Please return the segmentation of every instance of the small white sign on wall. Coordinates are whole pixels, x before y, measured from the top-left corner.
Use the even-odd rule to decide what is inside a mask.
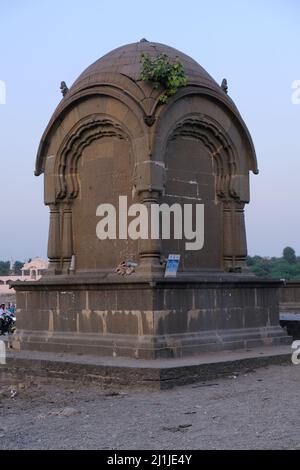
[[[174,254],[170,254],[168,257],[168,259],[166,265],[165,273],[165,277],[176,277],[179,265],[180,259],[180,255]]]

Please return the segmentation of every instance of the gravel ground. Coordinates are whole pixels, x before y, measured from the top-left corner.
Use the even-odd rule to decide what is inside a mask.
[[[96,386],[54,381],[42,384],[34,384],[0,383],[0,449],[98,449],[129,450],[223,449],[300,449],[300,404],[299,400],[300,378],[300,366],[269,366],[245,372],[213,381],[180,387],[165,391],[138,391],[128,390],[112,391],[102,390]]]

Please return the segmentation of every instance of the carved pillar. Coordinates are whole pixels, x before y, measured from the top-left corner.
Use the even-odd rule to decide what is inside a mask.
[[[227,272],[233,269],[233,251],[234,253],[233,244],[233,229],[232,231],[233,223],[232,221],[233,217],[232,212],[232,207],[231,203],[227,201],[223,203],[223,256],[224,268]]]
[[[234,206],[235,216],[235,225],[234,223],[235,231],[235,264],[236,268],[242,270],[246,265],[247,248],[246,233],[244,211],[244,203],[236,201]]]
[[[139,192],[140,199],[140,203],[144,204],[147,209],[148,213],[148,231],[149,237],[147,240],[141,239],[139,241],[139,248],[140,262],[138,270],[140,274],[148,275],[155,274],[159,275],[163,273],[164,268],[161,262],[161,242],[160,238],[156,239],[151,238],[151,204],[159,204],[160,191],[153,191],[145,190]]]
[[[61,268],[60,264],[61,252],[61,245],[60,222],[60,212],[58,204],[52,204],[49,206],[50,210],[50,221],[49,225],[48,246],[48,250],[49,266],[48,271],[52,274],[56,274],[60,272]]]
[[[66,272],[69,270],[73,253],[73,244],[72,221],[72,210],[70,204],[66,204],[63,208],[62,219],[62,261],[63,271]]]
[[[244,213],[244,204],[235,200],[223,202],[223,253],[224,269],[230,271],[241,271],[246,264],[247,249]]]
[[[159,204],[159,201],[164,189],[165,177],[165,169],[163,163],[150,160],[145,160],[136,166],[135,183],[135,189],[139,199],[139,203],[143,204],[147,209],[148,213],[148,239],[139,239],[139,247],[140,263],[137,271],[142,275],[149,276],[154,275],[161,276],[164,270],[164,266],[161,262],[161,245],[160,234],[158,234],[158,240],[151,236],[151,204]]]

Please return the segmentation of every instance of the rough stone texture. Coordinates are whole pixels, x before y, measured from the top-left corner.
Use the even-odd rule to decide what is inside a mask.
[[[284,285],[280,289],[279,295],[280,309],[281,312],[300,313],[300,281],[294,280],[296,281],[285,281]]]
[[[0,372],[0,380],[11,380],[18,379],[27,381],[59,378],[65,380],[76,380],[82,383],[96,383],[102,388],[115,388],[120,389],[127,388],[168,389],[176,386],[219,378],[231,373],[237,374],[245,370],[260,367],[265,367],[271,364],[291,364],[291,350],[289,346],[282,346],[278,348],[263,347],[244,350],[216,353],[204,353],[199,357],[182,359],[156,360],[136,360],[125,358],[108,358],[76,354],[35,352],[25,351],[18,352],[8,349],[6,365],[1,365]]]
[[[288,342],[289,340],[279,326],[278,315],[278,282],[270,281],[261,282],[257,279],[230,276],[192,279],[182,278],[152,282],[127,280],[121,282],[118,277],[113,284],[110,280],[85,284],[83,279],[74,278],[67,286],[64,280],[50,280],[39,283],[26,284],[26,291],[18,293],[23,295],[22,304],[18,304],[18,330],[14,343],[16,348],[21,345],[23,349],[74,352],[112,356],[128,356],[139,358],[179,357],[209,351],[237,349]]]
[[[280,323],[283,328],[286,328],[287,333],[295,340],[300,340],[300,281],[294,280],[296,281],[285,281],[285,285],[281,287],[279,295],[280,309]]]

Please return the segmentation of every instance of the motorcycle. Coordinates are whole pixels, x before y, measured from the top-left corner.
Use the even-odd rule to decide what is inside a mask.
[[[0,335],[11,334],[13,334],[16,328],[16,317],[12,314],[7,313],[3,313],[0,317]]]

